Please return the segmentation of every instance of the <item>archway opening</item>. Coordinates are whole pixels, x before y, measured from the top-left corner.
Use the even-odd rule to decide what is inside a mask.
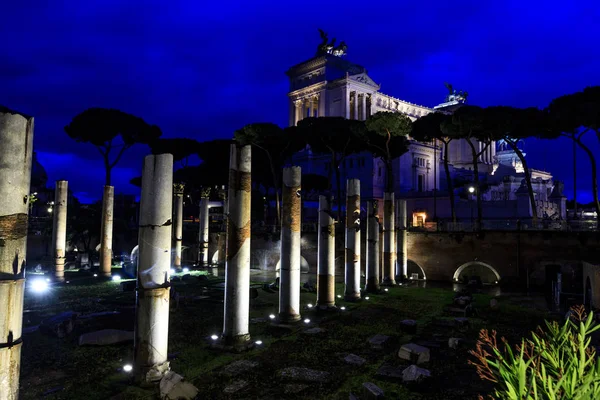
[[[457,269],[454,274],[453,279],[454,282],[470,283],[472,281],[480,282],[489,285],[498,284],[501,278],[498,272],[490,265],[482,262],[475,261],[464,264]]]
[[[424,271],[417,263],[412,260],[408,259],[407,262],[407,277],[412,280],[416,279],[421,280],[425,280],[427,279],[426,275]]]

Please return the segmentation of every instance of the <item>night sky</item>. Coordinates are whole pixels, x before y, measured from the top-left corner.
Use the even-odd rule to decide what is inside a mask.
[[[382,92],[417,104],[433,106],[443,101],[446,92],[444,81],[452,83],[456,89],[469,91],[469,103],[479,105],[546,106],[553,97],[577,91],[589,85],[600,85],[600,31],[597,26],[600,15],[598,1],[381,1],[310,2],[292,1],[130,1],[116,0],[56,1],[3,1],[0,17],[0,104],[35,116],[35,150],[48,173],[50,186],[57,179],[69,179],[69,186],[84,203],[101,197],[104,173],[99,153],[89,144],[75,143],[62,129],[75,115],[89,107],[117,108],[144,118],[147,122],[161,126],[163,137],[191,137],[201,140],[231,137],[234,130],[248,123],[270,121],[285,127],[288,121],[287,78],[284,73],[291,66],[312,57],[320,40],[317,28],[348,44],[348,59],[367,68],[370,76],[382,86]],[[528,143],[526,147],[531,167],[554,171],[555,177],[565,181],[568,198],[572,197],[572,146],[566,139],[552,142]],[[116,192],[139,193],[128,181],[141,173],[142,158],[149,148],[140,144],[129,151],[112,174]],[[580,201],[591,201],[589,164],[580,151],[578,184]],[[600,153],[598,141],[590,135],[588,142]]]

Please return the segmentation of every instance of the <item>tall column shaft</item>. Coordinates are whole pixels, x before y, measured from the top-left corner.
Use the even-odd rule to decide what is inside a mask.
[[[183,204],[184,184],[180,183],[173,184],[174,191],[175,201],[174,219],[175,218],[174,230],[175,252],[175,256],[174,265],[176,269],[181,267],[182,250],[183,228]]]
[[[361,242],[360,237],[360,179],[347,179],[347,186],[346,216],[345,261],[345,300],[351,301],[360,299],[361,295],[360,290],[360,280],[361,276],[360,265],[360,246]]]
[[[283,322],[294,322],[300,320],[300,268],[301,246],[301,167],[291,167],[283,169],[282,217],[281,219],[280,280],[279,305],[279,319]]]
[[[345,89],[346,102],[345,113],[345,117],[346,119],[350,119],[350,112],[351,102],[350,89],[347,85]]]
[[[111,277],[112,257],[112,248],[113,226],[114,194],[114,186],[104,186],[102,209],[101,238],[100,259],[100,274],[105,277]]]
[[[357,120],[359,120],[358,109],[358,100],[359,102],[358,95],[358,91],[355,91],[354,94],[354,118],[352,119]]]
[[[55,190],[55,198],[53,212],[53,227],[52,246],[54,257],[54,263],[55,279],[58,281],[64,281],[64,271],[66,252],[66,238],[67,216],[68,182],[64,180],[56,181]]]
[[[209,236],[209,199],[208,195],[206,196],[202,196],[200,200],[199,225],[199,253],[198,262],[200,266],[208,266],[209,262],[208,258]]]
[[[400,199],[396,201],[397,209],[397,248],[396,275],[396,280],[407,278],[407,227],[407,213],[406,200]]]
[[[321,308],[335,307],[335,228],[334,221],[331,210],[331,205],[328,197],[320,195],[319,198],[319,220],[318,243],[317,276],[317,306]]]
[[[383,279],[385,283],[391,285],[395,284],[395,258],[394,221],[394,192],[384,192],[384,202],[383,225],[383,268],[384,274]]]
[[[250,239],[251,227],[250,223],[251,193],[251,146],[239,146],[232,143],[230,153],[230,162],[228,196],[226,259],[226,282],[224,306],[224,326],[222,338],[225,344],[235,346],[244,345],[250,341],[249,326],[249,296],[250,274]]]
[[[19,383],[22,337],[22,328],[25,263],[27,244],[28,215],[34,122],[32,117],[25,116],[0,106],[0,200],[0,280],[0,400],[17,400],[19,396]]]
[[[376,292],[380,290],[379,284],[380,280],[379,267],[379,232],[380,226],[377,213],[377,201],[369,201],[367,204],[367,236],[366,240],[367,244],[366,249],[366,290],[369,292]]]
[[[136,373],[141,381],[146,383],[158,381],[169,370],[168,350],[169,305],[170,293],[169,273],[171,262],[171,256],[173,185],[173,156],[169,154],[147,155],[144,160],[142,179],[142,187],[140,203],[139,250],[137,282],[138,288],[135,334],[135,359]]]
[[[362,98],[362,119],[363,121],[367,119],[366,104],[366,103],[367,93],[363,94],[361,98]]]

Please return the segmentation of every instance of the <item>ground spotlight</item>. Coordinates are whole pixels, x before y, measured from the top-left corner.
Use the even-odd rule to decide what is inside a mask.
[[[365,296],[365,300],[369,300],[371,298],[367,296],[366,298]]]
[[[94,278],[95,277],[99,276],[97,274],[93,274]]]
[[[342,298],[342,296],[341,295],[337,295],[337,298]]]
[[[259,340],[255,341],[255,344],[260,345],[262,345],[263,341],[262,343],[262,340]]]
[[[176,274],[176,270],[172,268],[170,270],[170,274],[172,275]]]
[[[46,282],[50,282],[51,281],[50,278],[46,278]],[[496,283],[497,283],[497,282],[496,281]]]
[[[310,323],[310,319],[305,319],[304,322],[305,323],[307,324]]]
[[[112,280],[116,282],[121,280],[121,276],[119,275],[113,275],[112,278]]]
[[[346,309],[346,308],[347,307],[343,306],[339,308],[342,310],[342,311]]]
[[[188,267],[184,267],[183,270],[184,273],[188,273],[189,272],[189,268]]]
[[[126,372],[130,372],[134,369],[133,368],[131,364],[127,364],[123,366],[123,371]]]
[[[384,291],[387,292],[390,290],[387,288],[385,288]]]
[[[312,308],[314,306],[310,303],[308,304],[307,305],[308,308]]]
[[[30,286],[32,291],[38,293],[42,293],[47,291],[49,287],[48,282],[44,280],[40,279],[36,279],[31,282],[31,286]]]
[[[275,319],[275,315],[274,314],[270,314],[269,317],[271,319]]]
[[[212,335],[211,336],[212,341],[213,340],[217,340],[218,338],[218,336],[214,334]]]

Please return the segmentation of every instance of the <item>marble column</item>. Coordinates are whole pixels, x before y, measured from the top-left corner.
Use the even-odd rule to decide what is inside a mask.
[[[64,271],[66,251],[67,210],[68,186],[68,182],[65,180],[58,180],[55,185],[55,196],[53,212],[53,223],[52,246],[54,257],[54,274],[55,280],[60,282],[64,281]]]
[[[396,202],[397,208],[397,244],[396,281],[407,278],[407,213],[406,200],[402,199],[398,199]]]
[[[367,212],[366,263],[366,291],[372,293],[380,291],[379,281],[380,283],[379,264],[379,232],[380,226],[378,218],[378,202],[376,200],[367,202]]]
[[[294,101],[295,109],[295,124],[296,126],[301,119],[302,121],[302,112],[303,108],[302,104],[302,100],[296,100]]]
[[[279,313],[279,320],[285,323],[300,321],[300,269],[301,245],[301,167],[292,167],[283,169],[282,211],[281,226],[280,269]]]
[[[0,106],[0,200],[0,280],[0,400],[15,400],[19,398],[19,381],[21,357],[23,307],[27,242],[28,218],[34,122],[33,118]]]
[[[319,220],[318,243],[317,276],[317,306],[321,309],[325,309],[335,307],[335,226],[329,198],[321,195],[319,198]]]
[[[182,247],[183,223],[183,198],[185,185],[182,183],[174,183],[173,186],[173,193],[175,198],[174,217],[174,232],[175,252],[174,269],[181,269]]]
[[[243,349],[248,347],[250,343],[249,324],[250,273],[251,187],[251,145],[241,146],[232,143],[230,150],[230,164],[228,194],[226,258],[226,282],[224,304],[224,323],[222,341],[224,346]]]
[[[112,248],[113,226],[114,194],[114,187],[108,185],[104,187],[102,209],[101,238],[100,259],[100,275],[107,278],[111,277],[112,259]]]
[[[384,203],[383,226],[383,252],[382,256],[384,274],[382,278],[384,283],[388,285],[392,285],[396,284],[395,279],[395,263],[394,218],[394,192],[384,192]]]
[[[350,119],[350,110],[351,104],[350,99],[351,101],[350,88],[347,86],[346,85],[345,92],[346,102],[345,113],[345,117],[346,119]]]
[[[199,251],[198,264],[204,267],[208,266],[209,262],[208,256],[209,248],[209,227],[210,223],[209,218],[209,202],[210,188],[202,190],[201,194],[199,212]]]
[[[360,289],[360,281],[361,277],[360,264],[360,247],[361,243],[360,236],[360,179],[347,179],[346,217],[345,274],[345,291],[344,298],[348,301],[354,301],[359,300],[361,296]]]
[[[352,119],[356,120],[359,120],[358,109],[359,95],[358,91],[355,91],[354,94],[354,118]]]
[[[137,282],[137,301],[135,335],[135,371],[137,379],[143,383],[157,383],[169,369],[168,352],[169,307],[170,293],[169,271],[171,266],[172,230],[173,174],[173,156],[169,154],[147,155],[144,159],[142,175],[142,186],[140,202],[139,247]]]
[[[363,94],[361,98],[362,100],[362,119],[364,122],[367,118],[366,106],[367,101],[366,103],[367,93]]]

